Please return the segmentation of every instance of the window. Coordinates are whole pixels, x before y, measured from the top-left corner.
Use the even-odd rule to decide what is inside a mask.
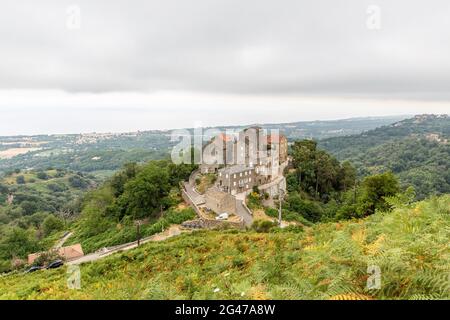
[[[234,178],[236,178],[236,174],[234,174]]]
[[[233,185],[236,186],[236,181],[234,181]]]
[[[222,173],[219,173],[219,177],[223,176],[222,175]]]
[[[249,182],[251,182],[251,176],[249,179]]]
[[[240,177],[242,177],[242,171],[240,174]]]
[[[228,174],[226,174],[226,178],[228,178]]]

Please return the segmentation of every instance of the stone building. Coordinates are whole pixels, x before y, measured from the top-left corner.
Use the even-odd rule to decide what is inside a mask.
[[[205,206],[218,214],[224,213],[225,212],[231,214],[236,214],[236,201],[234,197],[229,193],[221,191],[216,188],[211,188],[206,191],[205,196]]]
[[[217,179],[216,184],[219,189],[224,192],[231,193],[232,195],[250,190],[255,184],[255,179],[256,177],[254,168],[241,165],[235,165],[233,166],[227,167],[219,170]]]
[[[202,173],[208,173],[213,172],[218,174],[216,182],[216,187],[221,191],[229,193],[233,195],[251,190],[255,186],[259,186],[278,181],[283,175],[282,168],[284,168],[287,162],[287,152],[288,146],[286,137],[283,135],[275,134],[267,135],[265,130],[257,126],[252,126],[241,131],[236,135],[230,135],[220,134],[213,138],[203,149],[203,162],[200,168]]]
[[[267,141],[269,149],[272,149],[278,152],[279,159],[279,163],[281,164],[286,162],[287,161],[288,149],[288,144],[286,136],[282,135],[281,135],[272,134],[267,136]]]
[[[200,167],[201,173],[216,173],[220,167],[230,164],[234,163],[235,138],[231,136],[221,133],[210,140],[203,148],[202,159],[202,163]]]

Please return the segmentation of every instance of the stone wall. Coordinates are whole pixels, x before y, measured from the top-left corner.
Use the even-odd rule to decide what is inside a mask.
[[[242,217],[240,222],[221,221],[221,220],[210,219],[204,216],[203,212],[200,209],[194,202],[184,189],[184,187],[181,187],[181,194],[183,199],[192,207],[199,217],[199,219],[192,220],[183,222],[181,226],[188,228],[202,228],[211,229],[225,226],[229,226],[239,228],[243,228],[245,227]]]

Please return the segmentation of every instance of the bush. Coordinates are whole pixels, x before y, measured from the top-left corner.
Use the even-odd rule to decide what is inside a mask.
[[[49,215],[43,222],[42,226],[43,230],[45,236],[47,236],[54,232],[63,230],[64,226],[64,222],[59,218],[58,218],[53,215]]]
[[[251,192],[247,197],[247,206],[252,210],[254,210],[262,208],[261,198],[259,194],[260,193]]]
[[[50,191],[55,192],[61,192],[66,190],[67,189],[63,186],[55,183],[51,183],[47,184],[47,187]]]
[[[23,175],[20,175],[16,177],[16,183],[19,184],[25,184],[25,179]]]
[[[69,184],[74,188],[81,189],[85,189],[88,187],[88,183],[83,178],[78,175],[74,175],[69,178]]]
[[[35,266],[45,266],[54,261],[59,259],[63,260],[64,259],[60,256],[58,254],[56,251],[50,250],[51,251],[44,252],[39,255],[33,262],[32,265]]]
[[[266,233],[270,231],[273,228],[277,226],[277,223],[271,221],[263,220],[255,220],[252,225],[252,229],[259,233]]]
[[[38,171],[36,175],[38,179],[44,180],[48,180],[49,178],[48,174],[47,173],[43,171]]]

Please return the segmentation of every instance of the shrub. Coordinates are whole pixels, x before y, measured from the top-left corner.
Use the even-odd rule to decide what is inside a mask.
[[[261,233],[266,233],[270,231],[273,228],[277,226],[277,223],[265,220],[255,220],[252,225],[252,227],[256,232]]]
[[[16,183],[19,184],[25,184],[25,177],[22,175],[20,175],[16,177]]]
[[[39,171],[36,175],[38,179],[44,180],[48,180],[49,178],[49,177],[47,173],[43,171]]]
[[[43,231],[45,236],[47,236],[54,232],[63,230],[64,226],[64,222],[59,218],[58,218],[53,215],[48,215],[45,219],[42,224]]]
[[[59,256],[57,252],[53,250],[49,250],[51,251],[44,252],[39,255],[33,262],[32,265],[35,266],[45,266],[54,261],[60,259],[64,259],[60,256]]]
[[[262,208],[261,198],[259,194],[260,193],[251,192],[247,197],[247,206],[252,210]]]

